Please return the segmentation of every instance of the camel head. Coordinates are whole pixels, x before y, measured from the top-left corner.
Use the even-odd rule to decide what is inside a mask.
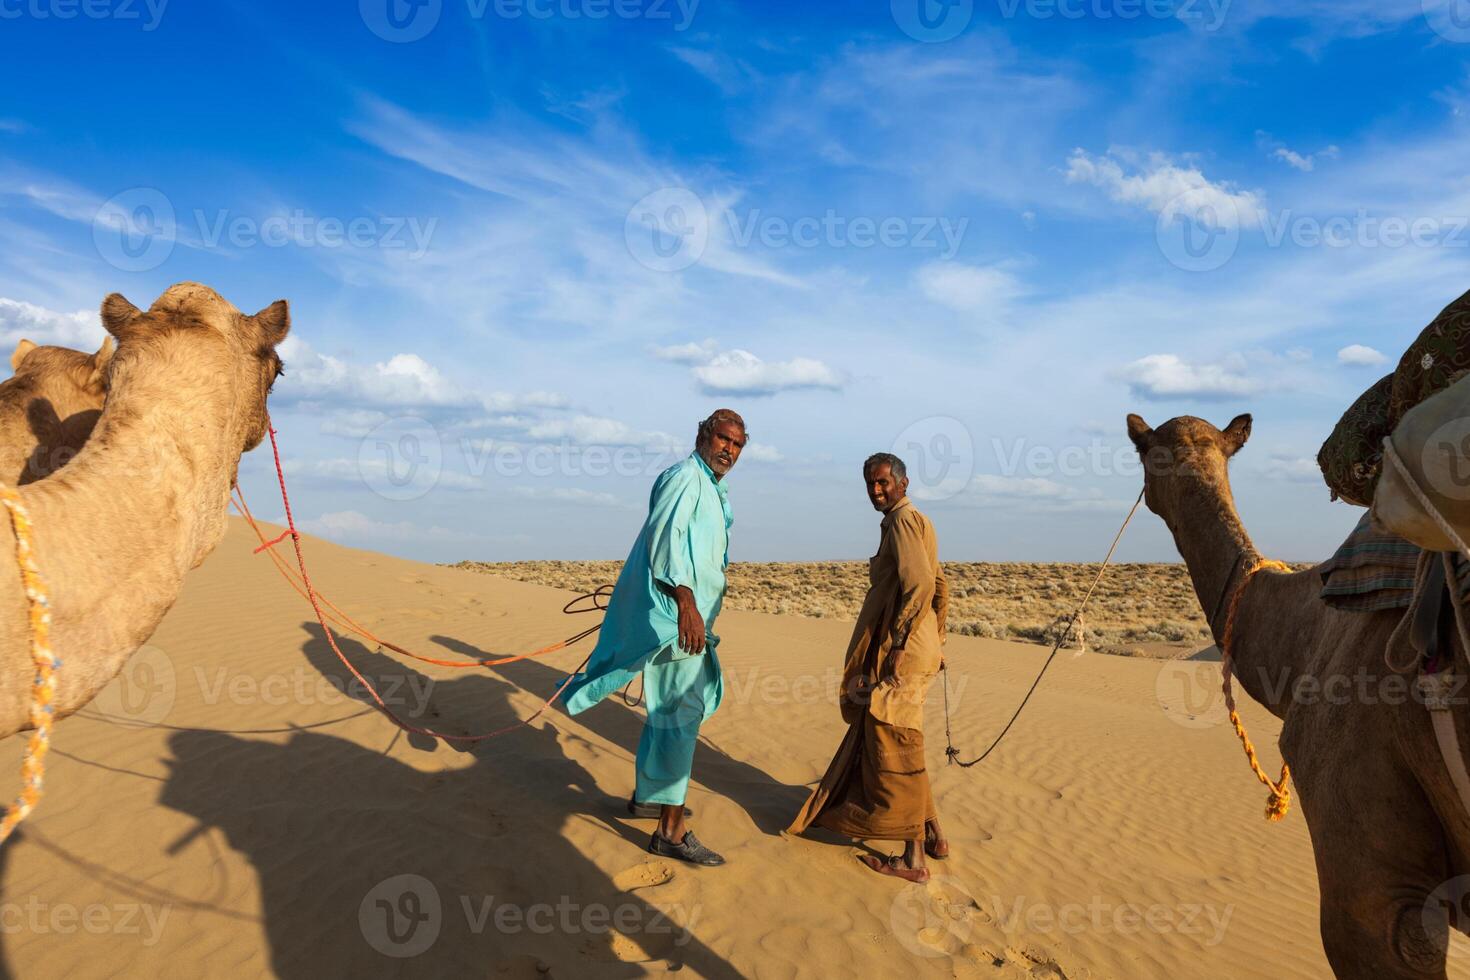
[[[20,340],[11,358],[13,377],[24,381],[35,393],[37,397],[46,398],[60,405],[81,404],[100,409],[106,390],[107,368],[115,350],[114,338],[106,337],[97,353],[91,354],[62,347],[38,345],[27,339]]]
[[[244,453],[260,444],[270,424],[266,399],[283,366],[275,349],[289,332],[289,312],[286,300],[278,300],[253,315],[245,315],[208,286],[187,282],[172,286],[144,313],[117,292],[104,299],[101,312],[103,326],[119,341],[112,371],[114,380],[139,360],[154,354],[172,365],[186,358],[190,369],[185,377],[175,377],[167,368],[149,367],[145,371],[170,386],[193,385],[216,390],[222,385],[230,387],[234,397],[223,402],[228,417],[217,420]],[[199,404],[220,404],[217,400],[201,398]]]
[[[1205,420],[1190,416],[1175,417],[1154,430],[1137,414],[1127,416],[1128,433],[1143,462],[1146,504],[1151,511],[1163,518],[1171,530],[1176,530],[1176,516],[1181,514],[1186,500],[1202,498],[1232,501],[1227,470],[1228,461],[1245,443],[1250,435],[1252,420],[1249,414],[1238,415],[1222,431]]]

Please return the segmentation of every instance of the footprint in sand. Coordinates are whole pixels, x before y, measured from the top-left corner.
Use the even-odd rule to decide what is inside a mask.
[[[666,862],[652,861],[638,864],[619,873],[612,878],[613,886],[622,891],[632,891],[637,889],[662,885],[673,879],[675,873],[673,867]]]
[[[1030,975],[1038,980],[1069,980],[1068,975],[1055,960],[1050,952],[1041,946],[1030,944],[1018,951],[1008,950],[1012,958],[1030,966]]]

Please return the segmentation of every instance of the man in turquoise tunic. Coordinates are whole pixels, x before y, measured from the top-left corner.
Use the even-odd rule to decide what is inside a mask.
[[[630,812],[660,820],[647,848],[652,853],[710,867],[724,863],[723,857],[703,845],[685,825],[685,802],[699,728],[717,708],[724,693],[714,625],[723,603],[731,512],[724,480],[748,441],[744,423],[737,413],[721,408],[699,425],[694,453],[658,476],[650,497],[649,514],[617,580],[598,641],[584,672],[574,677],[567,689],[566,708],[575,715],[628,684],[641,671],[648,713],[636,755],[636,781]]]

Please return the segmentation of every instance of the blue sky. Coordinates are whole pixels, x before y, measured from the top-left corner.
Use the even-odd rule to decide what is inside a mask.
[[[1259,548],[1304,561],[1327,555],[1359,513],[1329,500],[1312,459],[1338,415],[1470,281],[1470,2],[1376,0],[884,0],[841,4],[644,0],[369,0],[328,4],[92,0],[1,0],[0,341],[98,342],[96,307],[113,290],[144,306],[176,280],[206,281],[248,313],[284,296],[293,306],[286,375],[271,402],[305,527],[350,544],[433,560],[622,557],[636,531],[654,474],[689,450],[697,419],[725,404],[745,414],[754,442],[730,479],[737,560],[862,558],[877,540],[858,466],[874,450],[907,456],[948,560],[1096,560],[1141,485],[1122,419],[1254,414],[1254,437],[1232,466],[1237,502]],[[1152,516],[1134,525],[1119,552],[1124,560],[1174,560],[1168,531]],[[243,462],[240,480],[258,513],[280,515],[267,453]]]

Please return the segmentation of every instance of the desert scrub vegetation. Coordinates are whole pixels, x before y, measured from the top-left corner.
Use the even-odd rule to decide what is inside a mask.
[[[957,634],[1051,645],[1061,635],[1069,616],[1098,572],[1098,564],[946,562],[944,566],[951,593],[947,629]],[[1198,649],[1212,640],[1183,564],[1127,563],[1110,566],[1093,596],[1083,622],[1088,647],[1115,653],[1135,653],[1142,645]],[[867,589],[866,561],[789,563],[733,563],[729,570],[725,608],[819,618],[854,619]],[[586,591],[615,581],[622,564],[618,561],[545,561],[492,563],[465,561],[452,566],[569,590]]]

